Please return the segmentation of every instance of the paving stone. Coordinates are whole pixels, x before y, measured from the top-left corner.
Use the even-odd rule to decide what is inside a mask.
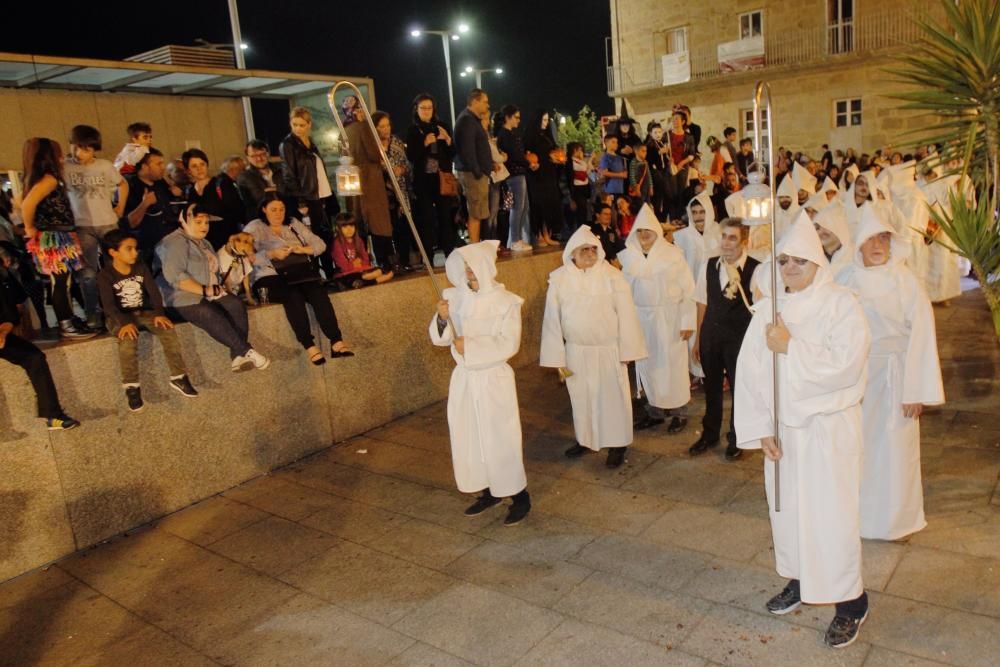
[[[76,667],[104,667],[112,665],[140,664],[151,667],[207,667],[219,664],[215,661],[187,646],[152,625],[147,625],[138,630],[131,632],[120,640],[95,652],[80,657],[71,663]],[[47,654],[39,665],[64,665],[69,663]],[[141,660],[137,660],[137,656],[142,656]]]
[[[0,588],[0,610],[24,604],[31,604],[32,599],[52,589],[66,584],[72,581],[71,577],[57,567],[50,567],[36,570],[6,582]]]
[[[606,533],[598,529],[550,515],[532,512],[526,520],[515,526],[506,526],[499,520],[490,523],[477,532],[479,536],[534,553],[548,560],[567,560],[578,554],[585,546]]]
[[[291,521],[297,521],[317,511],[334,505],[337,501],[331,494],[288,481],[282,477],[267,475],[227,491],[222,495],[227,499],[242,503]]]
[[[658,666],[666,664],[688,667],[702,667],[704,660],[630,637],[610,629],[574,620],[566,620],[515,664],[519,666],[579,665],[616,667],[620,665],[641,666]]]
[[[275,576],[334,546],[338,539],[328,534],[276,517],[268,517],[212,544],[210,550],[271,576]]]
[[[561,480],[557,483],[566,493],[551,497],[545,505],[538,505],[547,513],[605,530],[635,535],[639,534],[671,507],[672,502],[655,496],[569,480]]]
[[[1000,558],[988,559],[917,547],[907,550],[886,588],[886,592],[898,596],[977,613],[1000,617]]]
[[[430,489],[425,485],[418,484],[393,477],[374,473],[324,459],[304,465],[300,468],[293,467],[278,474],[289,481],[324,492],[396,512],[401,512],[410,508],[413,504],[426,496]]]
[[[300,594],[276,609],[266,618],[219,643],[211,653],[213,658],[225,664],[239,664],[267,666],[300,665],[349,665],[357,667],[383,665],[414,644],[414,640],[312,596]]]
[[[681,548],[657,545],[632,537],[620,535],[607,535],[596,540],[585,547],[573,560],[593,569],[625,577],[666,590],[677,590],[704,568],[711,559],[710,555]]]
[[[618,576],[597,572],[590,576],[554,606],[555,610],[578,619],[613,629],[640,639],[667,647],[676,647],[690,633],[711,606],[709,602],[650,586]]]
[[[938,667],[946,663],[921,658],[876,646],[873,646],[865,662],[865,667]]]
[[[563,618],[560,614],[487,589],[469,584],[460,584],[446,591],[392,626],[396,630],[474,663],[500,666],[513,664],[562,622]]]
[[[476,495],[438,489],[428,489],[410,505],[402,510],[406,515],[440,525],[458,531],[473,534],[490,525],[500,522],[506,514],[509,503],[505,502],[474,517],[465,516],[464,511],[474,502]]]
[[[670,499],[699,505],[720,506],[729,502],[748,482],[741,476],[721,475],[693,468],[691,461],[680,459],[661,459],[651,464],[641,475],[627,482],[622,488],[665,497]]]
[[[864,633],[855,643],[845,649],[833,651],[824,645],[822,632],[786,622],[777,618],[721,605],[717,605],[710,610],[680,647],[684,651],[729,666],[745,665],[749,666],[768,665],[798,667],[802,665],[817,666],[849,666],[862,664],[869,649],[867,642],[871,640]]]
[[[412,519],[397,526],[391,531],[367,543],[370,547],[426,567],[441,569],[482,543],[483,539],[428,522]]]
[[[578,565],[558,560],[545,559],[533,553],[495,542],[485,542],[458,559],[446,568],[448,574],[463,580],[499,591],[543,607],[550,607],[591,574],[591,570]]]
[[[300,589],[359,615],[389,626],[456,583],[453,579],[434,571],[357,544],[343,541],[331,549],[282,574],[281,579]]]
[[[950,517],[952,521],[935,517],[928,517],[928,527],[911,537],[910,544],[926,547],[930,547],[987,558],[1000,558],[1000,509],[985,508],[974,511],[963,511],[958,516]]]
[[[409,517],[365,504],[341,498],[333,506],[318,511],[298,522],[303,525],[335,536],[345,540],[361,543],[366,543],[379,538],[380,536],[395,530],[400,526],[410,520]]]
[[[768,547],[772,539],[769,521],[763,519],[725,512],[715,509],[684,504],[678,504],[643,532],[642,537],[649,541],[675,545],[733,559],[750,561],[761,549]]]
[[[421,642],[415,642],[412,646],[388,663],[388,667],[467,667],[473,664]]]
[[[241,503],[235,502],[221,496],[217,496],[170,515],[157,523],[160,529],[200,545],[207,545],[269,516],[267,513]]]

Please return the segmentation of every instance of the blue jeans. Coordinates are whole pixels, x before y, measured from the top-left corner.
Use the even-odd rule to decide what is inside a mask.
[[[512,247],[516,241],[521,240],[530,245],[531,238],[528,214],[528,199],[526,179],[525,175],[511,175],[506,182],[513,196],[513,206],[510,210],[508,248]]]

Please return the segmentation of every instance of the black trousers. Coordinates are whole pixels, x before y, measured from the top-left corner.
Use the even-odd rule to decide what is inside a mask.
[[[742,341],[742,335],[714,327],[702,327],[700,342],[701,364],[705,374],[704,386],[706,409],[703,421],[703,438],[709,441],[717,440],[720,436],[723,413],[723,377],[728,375],[730,387],[730,397],[732,402],[734,394],[736,364]],[[731,404],[727,441],[734,445],[736,436]]]
[[[398,259],[398,263],[404,267],[410,265],[411,250],[414,244],[413,233],[406,217],[403,213],[401,207],[397,207],[393,213],[393,242]],[[414,222],[416,225],[416,218]]]
[[[453,216],[454,198],[440,196],[439,176],[436,172],[432,174],[414,174],[414,188],[415,198],[414,205],[415,222],[418,227],[422,242],[429,257],[433,262],[433,251],[435,246],[439,247],[447,257],[456,246],[456,230]]]
[[[287,319],[297,340],[305,349],[315,345],[306,305],[311,306],[320,328],[330,341],[331,345],[342,340],[342,336],[333,306],[326,291],[319,282],[313,282],[288,285],[280,275],[260,277],[254,284],[254,289],[267,288],[269,300],[282,304]]]
[[[61,416],[63,411],[60,405],[56,389],[44,353],[32,343],[14,334],[8,334],[4,347],[0,349],[0,358],[24,369],[27,374],[36,394],[38,416],[42,418],[55,418]]]
[[[332,227],[327,212],[327,200],[323,199],[306,200],[310,222],[311,231],[326,243],[327,251],[319,255],[318,260],[325,276],[330,279],[334,276],[335,268],[330,251],[333,241]]]

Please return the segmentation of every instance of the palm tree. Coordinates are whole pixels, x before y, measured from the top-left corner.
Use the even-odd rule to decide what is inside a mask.
[[[932,210],[932,215],[951,248],[972,264],[992,313],[996,335],[1000,338],[1000,283],[992,279],[1000,272],[1000,226],[998,222],[998,198],[1000,138],[1000,4],[995,0],[942,0],[945,18],[943,22],[927,18],[918,20],[923,34],[917,46],[898,57],[899,65],[889,71],[897,81],[913,88],[893,96],[903,102],[901,109],[929,112],[940,120],[937,124],[918,131],[915,143],[934,143],[942,147],[936,159],[940,165],[961,160],[961,175],[970,177],[980,195],[979,205],[973,205],[957,194],[952,194],[950,216]]]

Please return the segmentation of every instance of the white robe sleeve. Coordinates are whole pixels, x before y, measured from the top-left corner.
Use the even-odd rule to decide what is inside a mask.
[[[903,375],[903,403],[921,403],[925,405],[938,405],[944,403],[944,393],[936,337],[936,325],[932,307],[926,294],[910,271],[904,268],[908,275],[904,276],[902,288],[906,311],[905,316],[910,328]]]
[[[489,367],[506,361],[515,355],[519,349],[521,337],[521,303],[514,301],[503,315],[497,331],[490,335],[464,336],[464,364],[466,368],[472,370]]]
[[[838,299],[832,306],[828,326],[822,343],[808,342],[794,336],[789,340],[787,356],[789,386],[782,389],[799,400],[806,400],[824,396],[832,396],[843,390],[856,386],[865,373],[870,343],[870,335],[866,319],[860,305],[853,296],[844,295],[848,298]]]
[[[615,309],[618,321],[619,345],[620,362],[627,362],[646,358],[648,354],[645,338],[642,330],[638,314],[629,284],[618,270],[612,269],[612,285]]]
[[[446,347],[450,346],[453,341],[453,330],[450,325],[446,326],[443,331],[439,335],[438,328],[438,317],[436,312],[431,321],[429,328],[429,332],[432,343],[437,346]]]
[[[762,308],[753,317],[745,335],[738,357],[735,377],[733,414],[738,445],[744,449],[761,449],[760,439],[773,435],[773,381],[772,354],[765,344],[764,330],[770,319],[770,308]]]
[[[543,367],[560,368],[566,367],[566,360],[565,341],[561,324],[561,316],[558,295],[559,288],[557,283],[550,277],[544,312],[539,364]]]
[[[689,267],[685,262],[677,273],[678,283],[682,290],[682,298],[679,309],[680,317],[680,324],[679,329],[682,331],[688,330],[693,331],[697,329],[697,303],[695,299],[695,283]]]

